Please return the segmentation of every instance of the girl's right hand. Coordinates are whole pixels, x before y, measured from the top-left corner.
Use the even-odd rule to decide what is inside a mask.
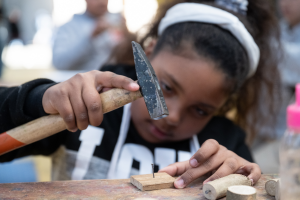
[[[95,126],[99,126],[102,122],[103,118],[102,105],[99,93],[106,91],[112,88],[119,88],[131,91],[136,91],[139,89],[139,85],[129,78],[109,72],[103,72],[96,70],[78,74],[66,81],[53,86],[47,89],[43,96],[42,103],[45,112],[49,114],[60,114],[67,126],[67,129],[72,132],[76,132],[78,129],[83,130],[87,128],[89,124]]]

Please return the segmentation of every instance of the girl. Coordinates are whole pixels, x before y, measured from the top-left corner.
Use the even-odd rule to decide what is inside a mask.
[[[132,66],[117,65],[104,68],[103,72],[93,71],[77,75],[66,82],[55,84],[48,80],[35,80],[17,88],[9,88],[0,90],[3,99],[0,104],[1,115],[0,126],[2,131],[8,130],[16,126],[43,115],[59,113],[64,119],[68,130],[1,156],[0,161],[8,161],[18,157],[33,154],[53,155],[53,180],[116,178],[127,178],[131,175],[151,173],[151,163],[155,164],[156,170],[164,171],[173,176],[179,176],[174,185],[178,188],[184,188],[195,179],[207,173],[212,173],[206,182],[234,173],[246,174],[254,183],[260,178],[261,170],[252,161],[251,155],[245,143],[245,132],[222,115],[233,108],[237,109],[238,124],[246,123],[246,114],[256,106],[256,93],[264,80],[265,60],[269,52],[268,41],[269,33],[254,25],[263,12],[262,23],[272,19],[265,3],[252,0],[247,8],[247,1],[217,1],[210,4],[194,3],[178,3],[162,14],[163,18],[159,18],[144,40],[151,40],[145,51],[149,57],[161,85],[169,111],[169,116],[158,121],[151,120],[142,99],[102,116],[101,103],[98,93],[115,87],[135,91],[140,88],[132,79],[136,79],[135,72]],[[277,72],[270,60],[268,68],[271,72]],[[236,16],[249,26],[252,36]]]

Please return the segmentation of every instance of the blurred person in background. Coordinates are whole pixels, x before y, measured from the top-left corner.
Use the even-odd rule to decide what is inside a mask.
[[[281,39],[283,51],[283,59],[281,63],[280,62],[280,67],[283,85],[287,89],[289,93],[289,97],[291,98],[294,92],[295,84],[300,82],[300,0],[280,0],[280,7],[281,13],[283,18],[281,22]]]
[[[276,123],[272,126],[269,125],[260,130],[259,136],[257,139],[257,144],[253,145],[252,149],[254,158],[261,168],[263,173],[279,173],[279,146],[280,140],[284,133],[287,127],[286,124],[286,107],[294,101],[295,84],[300,83],[300,0],[278,0],[279,7],[282,18],[280,21],[281,37],[280,35],[281,45],[281,50],[283,51],[278,52],[278,66],[281,77],[281,85],[277,93],[278,98],[274,98],[273,103],[278,101],[278,111],[274,113],[276,116]],[[263,95],[261,105],[263,106],[265,101]],[[271,115],[268,111],[266,114]]]
[[[282,54],[280,57],[279,65],[279,69],[281,76],[281,87],[282,87],[280,91],[282,104],[280,113],[278,115],[278,120],[276,134],[277,139],[280,139],[286,129],[286,107],[295,100],[293,98],[295,89],[295,85],[300,82],[300,0],[279,0],[279,6],[282,17],[280,24],[281,34],[281,42]]]
[[[53,64],[56,69],[63,70],[79,70],[88,71],[98,69],[105,63],[107,62],[114,47],[119,43],[122,38],[122,33],[127,30],[124,18],[119,14],[112,14],[107,11],[108,0],[86,0],[87,9],[85,13],[80,15],[74,15],[71,21],[60,27],[54,36],[53,47]]]
[[[277,91],[278,95],[273,101],[278,101],[278,107],[276,123],[274,126],[276,130],[268,129],[270,130],[261,132],[269,132],[269,134],[264,134],[266,138],[279,140],[283,135],[286,128],[286,108],[293,100],[295,85],[300,82],[300,0],[279,0],[279,9],[282,17],[279,21],[280,29],[280,38],[281,48],[275,50],[278,54],[278,66],[281,78],[281,84],[279,90]]]
[[[15,8],[9,13],[8,20],[9,36],[9,41],[11,42],[15,40],[21,41],[20,36],[19,22],[20,18],[20,12],[19,10]]]
[[[7,26],[5,22],[5,20],[3,14],[3,9],[1,5],[0,7],[0,79],[1,79],[3,67],[2,57],[2,53],[4,48],[7,43],[8,37],[8,33]]]

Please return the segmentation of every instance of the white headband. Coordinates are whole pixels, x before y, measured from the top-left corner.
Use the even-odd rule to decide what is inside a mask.
[[[196,3],[179,3],[174,6],[168,10],[164,18],[160,22],[158,30],[158,34],[161,35],[166,28],[170,26],[178,23],[190,21],[207,23],[217,25],[224,29],[230,31],[238,40],[242,45],[246,51],[249,59],[250,67],[247,77],[251,77],[255,72],[257,68],[259,62],[260,56],[260,51],[258,47],[253,38],[244,26],[237,17],[230,13],[220,9],[210,6],[202,4]]]

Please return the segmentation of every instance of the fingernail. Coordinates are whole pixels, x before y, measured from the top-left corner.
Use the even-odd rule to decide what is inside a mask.
[[[101,91],[102,87],[101,85],[100,85],[96,87],[96,89],[99,93]]]
[[[253,187],[254,183],[253,179],[250,179],[251,183],[251,187],[252,185]]]
[[[202,183],[205,184],[211,182],[210,178],[206,180]]]
[[[139,86],[137,83],[133,82],[134,83],[130,83],[130,87],[134,88],[138,88]]]
[[[242,169],[246,166],[243,166],[238,169]]]
[[[192,159],[190,162],[190,165],[193,167],[197,167],[198,165],[198,161],[196,159]]]
[[[183,188],[184,187],[184,183],[183,179],[179,178],[181,179],[177,179],[175,182],[175,183],[178,189],[179,188]]]
[[[73,130],[69,130],[72,132],[75,132],[79,129],[71,129]]]

